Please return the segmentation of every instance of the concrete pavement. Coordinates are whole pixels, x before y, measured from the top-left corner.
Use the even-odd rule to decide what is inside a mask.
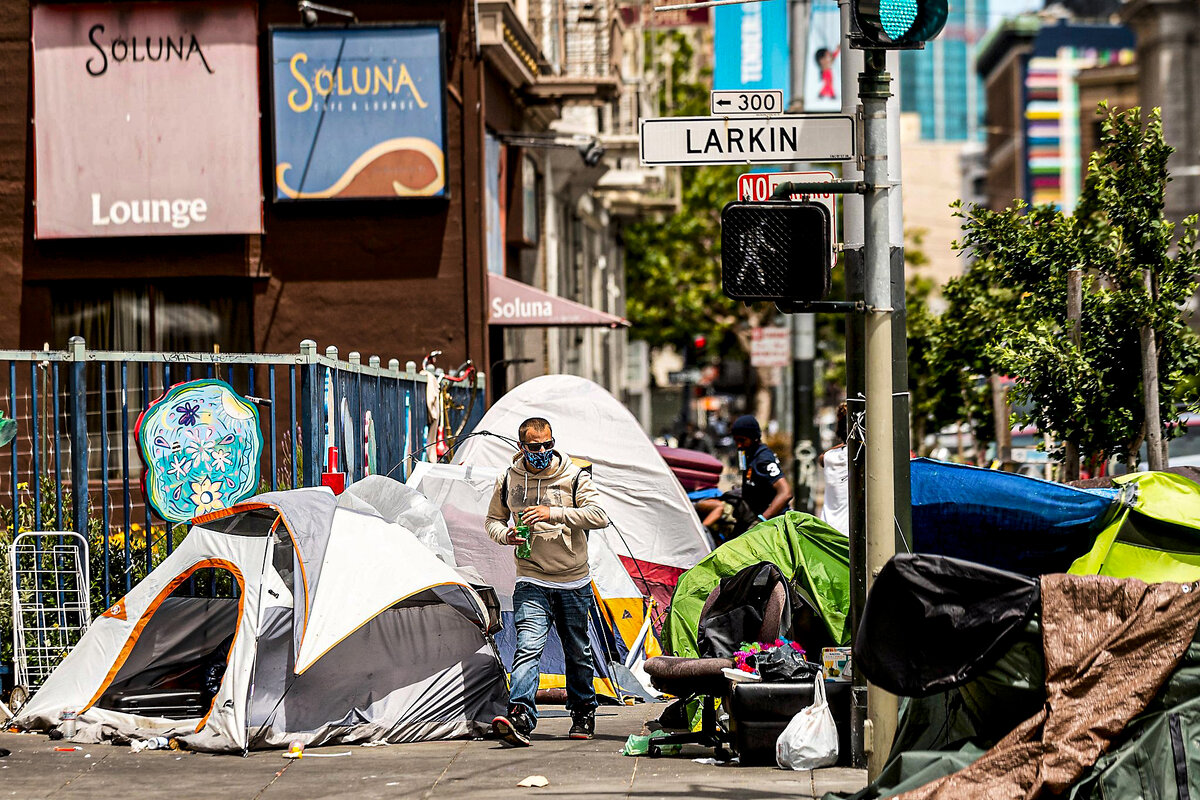
[[[597,737],[590,742],[565,739],[570,720],[559,715],[541,720],[530,749],[509,749],[492,740],[431,742],[381,747],[333,747],[312,749],[307,755],[351,753],[347,756],[286,760],[279,751],[254,752],[248,758],[162,751],[133,752],[127,747],[83,744],[81,751],[57,752],[54,747],[75,746],[38,735],[0,734],[0,747],[13,751],[0,761],[0,799],[73,798],[92,800],[203,800],[209,798],[259,800],[415,798],[476,799],[520,797],[668,800],[688,798],[818,798],[827,791],[855,791],[866,785],[865,771],[837,768],[793,772],[764,767],[710,766],[691,761],[712,753],[689,745],[680,756],[655,759],[624,757],[619,752],[628,734],[642,732],[644,722],[655,717],[662,706],[646,705],[630,707],[601,707],[597,720]],[[531,775],[544,775],[550,782],[545,788],[518,788],[517,783]]]

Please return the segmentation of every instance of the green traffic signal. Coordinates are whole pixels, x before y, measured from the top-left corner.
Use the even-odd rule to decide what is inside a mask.
[[[948,14],[948,0],[852,0],[852,13],[857,35],[852,38],[852,45],[867,48],[900,49],[920,47],[923,43],[936,37],[945,24]]]

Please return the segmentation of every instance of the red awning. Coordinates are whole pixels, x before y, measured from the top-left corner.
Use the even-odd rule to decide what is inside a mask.
[[[495,274],[489,274],[489,324],[499,326],[594,326],[615,328],[630,325],[627,320],[589,307],[577,302],[549,294],[519,281]]]

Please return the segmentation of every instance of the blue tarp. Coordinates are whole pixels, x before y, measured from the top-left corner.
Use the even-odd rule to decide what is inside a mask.
[[[926,459],[916,459],[911,462],[913,552],[951,556],[1031,576],[1067,571],[1073,561],[1089,550],[1120,490],[1114,489],[1085,490],[1017,474]]]

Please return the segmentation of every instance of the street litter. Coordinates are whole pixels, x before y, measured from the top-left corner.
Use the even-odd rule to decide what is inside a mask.
[[[178,750],[179,746],[176,740],[161,736],[157,736],[144,740],[140,740],[134,739],[130,741],[130,748],[133,753],[137,753],[146,750],[152,750],[169,749]]]
[[[650,743],[652,739],[664,737],[669,735],[666,731],[658,730],[646,735],[633,734],[628,737],[621,753],[626,756],[643,756],[649,754]],[[664,745],[659,748],[662,755],[677,755],[682,749],[681,743],[671,745]]]
[[[53,749],[57,752],[69,752],[78,751],[84,749],[81,747],[57,747]]]
[[[302,752],[294,754],[290,751],[283,754],[284,758],[292,759],[309,758],[324,758],[348,756],[352,755],[351,751],[336,753],[308,753]]]
[[[529,788],[541,788],[549,785],[549,781],[546,777],[539,775],[533,775],[526,778],[517,784],[518,787]]]
[[[392,742],[382,741],[373,741],[369,742],[365,742],[360,745],[362,747],[378,747],[389,746]]]
[[[723,761],[712,757],[708,757],[704,758],[698,758],[692,759],[694,763],[706,765],[724,766],[729,765],[735,765],[739,764],[739,758],[735,757],[727,761]]]

